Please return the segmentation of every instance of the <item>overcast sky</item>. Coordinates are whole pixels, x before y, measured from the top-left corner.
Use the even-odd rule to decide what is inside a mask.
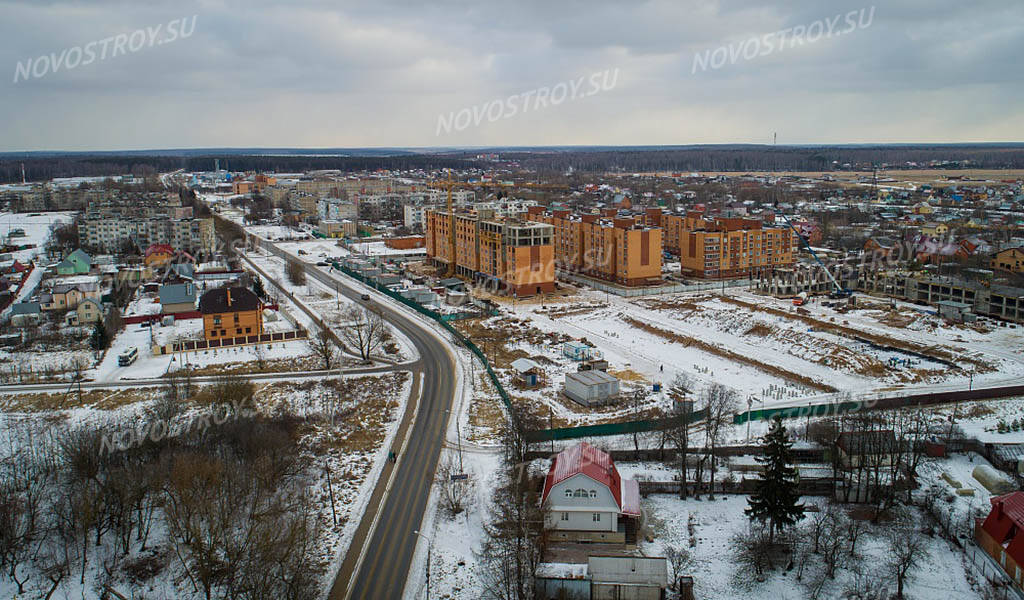
[[[1024,2],[1017,0],[903,0],[873,4],[826,0],[765,2],[478,0],[336,2],[324,0],[158,0],[0,1],[0,87],[0,150],[99,150],[210,147],[372,147],[389,146],[770,143],[820,143],[1024,141],[1024,86],[1020,62],[1024,45]]]

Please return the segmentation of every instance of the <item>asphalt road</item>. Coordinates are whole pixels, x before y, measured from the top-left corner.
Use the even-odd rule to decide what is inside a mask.
[[[384,317],[413,343],[421,358],[413,370],[422,376],[422,391],[415,420],[409,433],[408,443],[395,472],[389,492],[385,495],[375,528],[368,538],[361,538],[358,530],[329,595],[330,600],[360,599],[381,600],[401,598],[418,539],[414,532],[420,529],[434,476],[455,391],[455,361],[443,343],[433,336],[415,319],[387,304],[371,302],[383,312]],[[330,274],[312,265],[307,265],[307,274],[331,287],[345,276]],[[339,289],[346,297],[363,304],[359,299],[360,293],[344,286]],[[372,521],[375,512],[370,505],[363,519]]]

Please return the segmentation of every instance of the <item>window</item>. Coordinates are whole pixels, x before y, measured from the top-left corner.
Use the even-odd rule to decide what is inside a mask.
[[[568,521],[569,519],[569,513],[565,512],[561,513],[561,520],[564,521]]]
[[[573,491],[569,489],[566,489],[565,494],[566,498],[570,498],[573,497]]]
[[[247,327],[246,326],[245,331],[247,334],[251,333],[251,327]]]
[[[589,495],[590,498],[596,498],[597,495],[595,490],[590,490]]]
[[[240,335],[242,333],[242,329],[240,328],[236,328],[236,335]]]
[[[212,337],[216,337],[217,335],[217,331],[215,330],[211,330],[210,335]]]
[[[601,513],[593,513],[592,516],[592,521],[595,522],[600,522],[601,520]]]

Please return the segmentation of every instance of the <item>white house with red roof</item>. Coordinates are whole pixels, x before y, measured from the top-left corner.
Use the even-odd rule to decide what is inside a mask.
[[[584,442],[564,450],[556,456],[546,477],[541,502],[546,509],[545,524],[552,539],[559,540],[636,544],[637,519],[641,516],[639,487],[635,480],[622,479],[608,454]]]

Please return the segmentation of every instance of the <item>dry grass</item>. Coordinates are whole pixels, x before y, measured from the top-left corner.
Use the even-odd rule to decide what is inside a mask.
[[[267,359],[261,369],[254,359],[243,361],[209,365],[192,370],[193,376],[233,375],[241,375],[259,373],[281,373],[309,371],[322,369],[322,362],[316,357],[311,355],[300,357],[276,359]],[[182,369],[165,373],[163,377],[180,376],[184,373]]]
[[[836,388],[819,382],[811,378],[757,360],[728,350],[702,340],[653,326],[631,317],[623,317],[625,322],[637,328],[667,340],[681,344],[686,347],[693,346],[701,350],[727,359],[735,362],[747,365],[789,381],[824,392],[836,392]]]
[[[631,369],[625,369],[621,370],[609,370],[607,373],[623,381],[630,382],[648,382],[648,379],[641,374]]]
[[[500,432],[505,422],[505,416],[501,400],[497,395],[489,378],[485,373],[479,373],[478,378],[478,386],[488,393],[475,393],[471,400],[469,416],[470,432],[468,432],[467,439],[472,442],[492,442]]]
[[[0,396],[0,404],[5,412],[39,412],[65,410],[86,407],[90,407],[101,410],[114,410],[137,402],[151,400],[160,392],[157,388],[124,388],[116,390],[83,390],[80,397],[76,390],[72,389],[67,393],[22,393],[8,394]]]

